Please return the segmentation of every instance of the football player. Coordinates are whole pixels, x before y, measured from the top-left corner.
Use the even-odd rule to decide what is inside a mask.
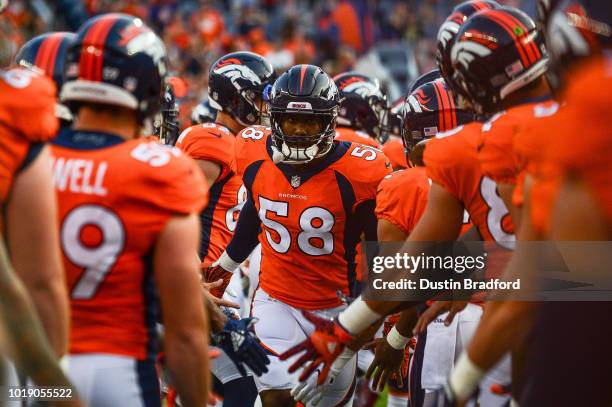
[[[480,136],[480,124],[474,123],[448,132],[429,142],[425,151],[425,163],[432,182],[427,209],[408,240],[415,241],[450,240],[456,239],[460,230],[463,206],[467,209],[474,224],[478,229],[483,239],[510,246],[514,240],[512,227],[507,209],[497,194],[495,183],[483,174],[477,159],[477,147]],[[452,48],[453,69],[466,68],[480,53],[489,62],[486,66],[481,62],[480,69],[493,68],[497,56],[502,67],[501,72],[491,69],[487,75],[498,75],[495,82],[491,82],[489,76],[477,77],[478,82],[468,82],[465,72],[453,76],[465,97],[469,98],[468,86],[479,95],[487,94],[499,104],[498,108],[505,108],[528,102],[540,90],[541,76],[545,69],[545,55],[541,47],[541,39],[531,19],[518,10],[509,8],[482,10],[466,21],[459,32]],[[342,332],[346,342],[346,333],[359,333],[397,305],[379,302],[367,304],[357,300],[345,311],[341,313],[334,326],[327,326],[337,332]],[[487,102],[481,99],[469,100],[479,112],[486,113]],[[475,46],[471,48],[461,42],[469,42],[473,37],[474,27],[487,34],[474,40]],[[311,360],[319,356],[325,361],[332,359],[336,352],[315,353]],[[504,69],[514,61],[508,54],[513,55],[521,61],[520,69]],[[506,21],[512,21],[521,29],[509,32]],[[471,388],[469,393],[458,396],[461,401],[466,399],[473,393]],[[478,54],[462,55],[478,46]],[[463,379],[476,376],[464,373],[458,377]],[[466,358],[460,358],[458,365],[466,366]],[[486,41],[495,38],[488,48]],[[313,347],[309,344],[304,344],[308,349]],[[342,341],[334,339],[336,344]],[[463,35],[467,31],[471,35]]]
[[[210,68],[209,76],[208,101],[216,113],[215,121],[194,125],[185,129],[178,139],[177,146],[197,162],[211,186],[209,203],[200,214],[202,239],[199,254],[203,267],[207,267],[220,257],[233,235],[240,211],[246,199],[246,189],[233,164],[234,145],[236,134],[247,126],[259,124],[262,114],[264,89],[272,84],[276,76],[271,64],[262,56],[249,52],[234,52],[226,55],[217,60]],[[244,377],[223,352],[220,357],[213,362],[213,373],[223,383],[224,403],[233,406],[252,406],[258,392],[251,377]],[[233,292],[237,294],[242,292],[241,281],[238,277],[232,281]],[[223,291],[219,289],[212,289],[211,294],[221,297]]]
[[[4,231],[0,249],[2,304],[2,349],[13,349],[13,356],[19,372],[29,377],[39,386],[71,386],[61,369],[57,360],[66,353],[68,342],[68,305],[56,223],[57,210],[51,177],[48,170],[49,150],[45,143],[56,134],[59,124],[55,115],[56,89],[51,80],[41,75],[22,68],[0,70],[0,165],[2,175],[0,185],[0,200],[3,206],[2,222]],[[5,377],[5,383],[17,385],[16,377]],[[0,34],[0,48],[4,48],[5,39]]]
[[[89,20],[79,29],[76,39],[67,50],[61,100],[69,105],[75,116],[72,128],[62,131],[53,142],[52,155],[54,185],[58,195],[61,242],[70,295],[71,319],[68,371],[84,401],[91,406],[127,405],[160,405],[159,383],[155,369],[156,341],[155,324],[159,317],[158,296],[165,330],[164,351],[178,394],[186,405],[205,405],[208,388],[208,366],[207,355],[208,329],[199,279],[196,253],[199,235],[197,215],[207,200],[205,180],[195,163],[178,150],[139,138],[143,124],[158,111],[167,67],[165,48],[160,38],[137,18],[124,14],[102,14]]]
[[[376,187],[382,178],[390,172],[390,164],[380,151],[358,144],[334,141],[335,129],[340,99],[335,83],[320,68],[310,65],[296,65],[278,78],[269,93],[268,109],[272,127],[250,127],[242,131],[237,139],[236,163],[248,192],[248,198],[241,212],[235,234],[216,266],[207,270],[208,280],[233,272],[259,242],[262,246],[260,284],[253,301],[252,315],[260,319],[255,331],[272,356],[270,371],[255,380],[264,406],[291,405],[291,388],[296,399],[308,404],[320,401],[324,406],[348,403],[352,399],[355,365],[353,352],[348,352],[341,358],[343,363],[332,373],[333,381],[316,387],[316,380],[297,387],[297,374],[287,375],[288,362],[279,360],[277,356],[306,338],[315,328],[301,312],[305,310],[331,317],[344,308],[338,294],[350,295],[355,277],[355,248],[363,231],[367,240],[376,240],[376,220],[374,212]]]
[[[380,149],[389,137],[387,126],[387,101],[378,81],[367,76],[353,72],[346,72],[333,77],[342,99],[338,116],[338,125],[335,138],[341,141],[348,141],[361,144]]]
[[[409,169],[395,172],[387,177],[380,183],[377,195],[378,236],[380,241],[404,241],[408,236],[425,210],[430,186],[423,161],[423,155],[427,141],[437,133],[451,130],[455,127],[475,120],[474,113],[456,107],[453,95],[441,78],[418,87],[406,100],[403,111],[403,136],[406,158],[411,165]],[[400,363],[402,359],[401,353],[406,351],[403,362],[407,364],[408,343],[394,341],[395,335],[401,332],[403,337],[410,337],[412,328],[416,323],[415,312],[411,310],[404,313],[401,319],[400,327],[394,328],[391,337],[377,345],[375,360],[368,371],[368,377],[374,376],[374,384],[384,385],[388,376],[393,373],[396,379],[401,372],[406,376],[389,382],[392,390],[388,403],[400,403],[402,398],[406,399],[407,381],[407,369]],[[421,368],[415,369],[414,364],[419,364],[424,360],[420,354],[417,361],[413,362],[413,371],[418,371],[419,377],[412,381],[421,383]],[[395,315],[385,326],[390,329],[399,319]],[[412,404],[418,405],[416,393],[420,391],[420,387],[413,390]],[[402,384],[397,390],[397,382]],[[419,338],[424,341],[424,334]],[[445,351],[434,349],[433,352]],[[427,377],[422,384],[427,383]]]
[[[604,114],[610,103],[610,61],[607,55],[612,44],[609,30],[601,30],[612,25],[612,15],[609,8],[598,2],[576,1],[540,2],[541,24],[546,28],[547,44],[552,60],[549,76],[563,105],[559,108],[539,109],[531,131],[516,134],[513,146],[522,165],[521,172],[524,180],[521,192],[518,184],[514,195],[522,204],[521,233],[530,233],[531,239],[578,240],[610,240],[609,195],[609,182],[604,174],[609,173],[610,137],[604,129],[609,126]],[[609,364],[612,356],[607,345],[612,335],[608,325],[598,325],[610,312],[610,303],[559,303],[547,302],[538,305],[538,312],[529,334],[530,345],[525,372],[525,389],[520,400],[521,405],[606,405],[611,403],[610,392],[580,391],[584,388],[604,388],[610,380]],[[584,351],[565,359],[561,371],[558,358],[559,346],[554,340],[567,325],[581,333],[576,346]],[[503,322],[523,321],[535,312],[531,310],[506,309],[482,332],[483,346],[493,342],[492,332],[498,332]],[[572,271],[587,275],[596,271],[607,272],[603,264],[609,264],[596,250],[588,256],[593,260],[585,267],[570,253],[563,253]],[[481,358],[479,366],[486,367],[495,354],[495,346]],[[574,140],[577,134],[584,136],[570,147],[558,145]],[[570,377],[566,371],[585,371],[580,377]],[[552,7],[552,14],[546,14],[547,7]],[[598,360],[595,364],[586,365],[593,360]],[[583,246],[583,253],[591,248]],[[567,389],[559,393],[555,388]]]

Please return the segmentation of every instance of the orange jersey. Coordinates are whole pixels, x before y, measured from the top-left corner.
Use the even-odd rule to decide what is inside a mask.
[[[341,141],[345,141],[362,144],[367,146],[376,148],[381,149],[382,147],[375,139],[371,137],[365,132],[345,127],[338,127],[336,130],[335,140]]]
[[[71,305],[70,353],[106,353],[130,356],[141,360],[155,355],[156,296],[152,272],[152,258],[158,236],[172,216],[198,212],[206,202],[206,185],[201,172],[193,161],[184,156],[178,149],[139,139],[127,141],[113,134],[65,130],[60,133],[52,145],[53,180],[58,195],[61,243]]]
[[[0,201],[5,202],[10,191],[16,173],[34,159],[42,147],[42,143],[47,141],[56,135],[59,127],[59,122],[55,115],[56,97],[56,91],[54,83],[48,78],[23,69],[12,69],[8,71],[0,71]]]
[[[400,229],[408,236],[424,212],[430,187],[429,181],[424,167],[414,167],[404,170],[397,171],[385,177],[379,184],[376,199],[376,214],[378,219],[385,219]]]
[[[304,309],[322,309],[334,307],[341,304],[337,294],[338,289],[348,296],[350,285],[355,276],[355,248],[361,237],[366,217],[370,214],[375,229],[374,206],[378,184],[391,170],[390,163],[380,151],[362,145],[345,142],[334,142],[332,149],[322,160],[309,166],[305,171],[297,172],[295,166],[284,164],[275,165],[271,159],[271,139],[267,128],[258,127],[244,129],[236,139],[236,165],[257,211],[263,228],[258,237],[263,249],[260,276],[260,286],[271,296],[294,307]]]
[[[189,127],[179,136],[176,145],[193,159],[214,162],[220,166],[221,171],[215,183],[209,189],[209,203],[200,214],[201,224],[201,245],[199,254],[204,266],[210,265],[220,257],[231,238],[236,227],[238,215],[246,199],[246,190],[242,185],[242,178],[232,169],[235,135],[228,129],[215,123],[205,123]]]
[[[391,136],[387,142],[382,146],[382,150],[389,159],[392,165],[395,170],[404,168],[408,168],[404,145],[401,139],[396,137]]]
[[[508,210],[497,192],[495,181],[483,174],[478,158],[477,148],[480,137],[482,124],[475,122],[438,135],[429,141],[425,149],[424,156],[428,177],[434,182],[440,185],[462,202],[469,215],[470,220],[478,229],[483,239],[487,241],[506,242],[514,242],[514,230]]]

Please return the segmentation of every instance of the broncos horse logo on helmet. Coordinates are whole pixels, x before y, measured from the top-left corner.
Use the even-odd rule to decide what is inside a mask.
[[[338,119],[338,124],[366,132],[371,137],[376,139],[380,144],[384,144],[388,138],[388,110],[386,97],[381,88],[378,80],[369,77],[358,73],[349,72],[335,76],[333,79],[339,90],[342,101],[340,107]]]
[[[457,86],[455,90],[468,99],[479,114],[493,113],[499,110],[499,105],[507,96],[533,82],[546,72],[548,60],[542,36],[532,19],[520,10],[509,7],[501,7],[481,11],[471,16],[462,26],[451,49],[451,60],[454,71],[453,81]]]
[[[262,118],[263,94],[265,89],[275,81],[276,75],[271,65],[263,56],[250,52],[235,52],[223,56],[212,65],[209,72],[209,88],[208,93],[210,107],[228,114],[243,126],[249,126],[255,124]]]
[[[440,27],[437,36],[437,45],[435,54],[437,65],[440,71],[440,74],[451,88],[457,87],[452,81],[453,71],[451,60],[451,48],[454,42],[456,36],[463,23],[472,15],[479,11],[499,7],[499,4],[494,1],[488,0],[468,0],[456,6]]]

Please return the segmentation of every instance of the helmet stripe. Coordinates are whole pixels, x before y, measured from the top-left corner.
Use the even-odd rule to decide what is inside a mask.
[[[48,48],[49,48],[48,44],[49,38],[45,38],[40,45],[36,54],[36,57],[34,61],[34,66],[38,67],[42,70],[45,70],[45,62],[47,59],[46,55],[48,52]]]
[[[451,93],[448,88],[443,82],[441,85],[441,91],[444,95],[448,101],[449,109],[449,113],[451,129],[457,127],[456,115],[455,110],[456,112],[456,108],[454,100]]]
[[[117,20],[117,17],[107,17],[96,23],[91,27],[85,36],[83,43],[83,45],[80,68],[80,77],[94,81],[100,81],[102,77],[103,53],[105,41],[112,27]],[[91,53],[87,52],[87,47],[91,45],[99,49],[100,52]]]
[[[45,42],[49,43],[49,56],[46,61],[47,64],[45,70],[47,74],[52,77],[55,73],[55,66],[59,49],[62,41],[63,35],[60,33],[55,33],[50,36]]]
[[[500,12],[496,10],[491,10],[486,14],[490,18],[505,30],[513,41],[521,59],[522,64],[526,68],[531,64],[530,59],[525,48],[517,35],[514,33],[511,20],[507,19],[507,14]]]
[[[101,52],[94,55],[94,64],[93,73],[94,75],[92,79],[95,81],[102,81],[102,74],[104,54],[104,45],[109,34],[117,19],[116,17],[112,18],[109,18],[104,21],[96,38],[94,38],[95,43],[99,45]]]
[[[300,78],[300,93],[302,90],[304,77],[307,69],[308,65],[304,64],[301,65]]]
[[[434,81],[433,84],[434,91],[436,95],[437,102],[438,108],[438,128],[446,128],[446,112],[445,103],[439,91],[438,85],[440,81]]]
[[[540,51],[535,42],[536,41],[530,41],[526,43],[522,41],[521,42],[530,53],[532,57],[532,64],[537,62],[542,56]],[[519,19],[512,15],[508,15],[509,19],[513,21],[527,33],[529,32],[527,28]]]
[[[93,54],[88,52],[87,51],[88,46],[94,44],[93,40],[96,36],[101,24],[96,22],[93,26],[91,26],[85,35],[82,44],[80,59],[79,73],[79,77],[85,79],[91,79],[93,75],[92,68],[93,70]]]

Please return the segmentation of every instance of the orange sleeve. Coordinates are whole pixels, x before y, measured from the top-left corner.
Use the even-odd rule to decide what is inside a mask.
[[[59,129],[59,122],[55,114],[56,102],[56,86],[49,78],[21,69],[13,69],[6,72],[0,72],[0,93],[2,97],[0,101],[0,123],[10,128],[32,142],[44,142],[54,137]]]
[[[147,171],[148,177],[146,187],[151,191],[141,196],[144,196],[153,203],[156,208],[171,214],[184,214],[199,213],[207,203],[208,199],[208,190],[205,179],[202,172],[194,161],[183,155],[174,156],[167,165],[163,167],[163,171]]]
[[[499,184],[511,184],[516,185],[517,179],[518,166],[513,147],[513,137],[515,130],[513,125],[507,121],[511,119],[507,116],[503,116],[496,121],[483,125],[483,129],[478,150],[478,158],[484,175],[489,177]]]
[[[196,160],[202,160],[214,162],[221,166],[221,173],[218,178],[223,178],[232,172],[232,152],[234,149],[234,137],[226,128],[207,123],[188,127],[183,132],[175,145],[192,158]]]

